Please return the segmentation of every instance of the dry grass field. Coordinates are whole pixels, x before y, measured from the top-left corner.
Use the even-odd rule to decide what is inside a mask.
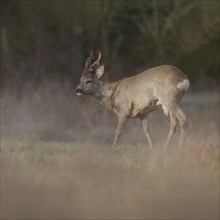
[[[160,149],[152,151],[147,150],[144,146],[121,145],[118,149],[112,149],[108,146],[102,145],[97,146],[83,143],[67,143],[51,142],[47,143],[33,140],[21,141],[3,141],[1,148],[1,218],[20,219],[62,219],[97,218],[104,219],[115,218],[134,219],[141,218],[156,219],[218,219],[219,215],[219,150],[215,147],[200,147],[194,146],[178,149],[174,147],[167,150]]]
[[[19,97],[9,94],[3,94],[1,100],[1,219],[112,219],[219,219],[219,98],[216,93],[199,95],[188,93],[182,103],[191,121],[187,134],[186,145],[181,149],[176,146],[177,137],[172,143],[170,148],[165,150],[161,146],[168,131],[168,119],[164,117],[162,111],[158,111],[150,115],[151,130],[156,147],[155,151],[149,149],[138,120],[130,120],[126,126],[119,146],[115,149],[110,146],[113,139],[116,119],[113,114],[87,97],[80,99],[69,93],[68,89],[55,86],[48,89],[41,89],[33,93],[29,93],[25,96]]]

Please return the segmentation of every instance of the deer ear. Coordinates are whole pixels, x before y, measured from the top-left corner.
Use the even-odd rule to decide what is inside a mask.
[[[96,70],[97,79],[98,78],[99,78],[103,75],[104,71],[104,65],[100,65]]]

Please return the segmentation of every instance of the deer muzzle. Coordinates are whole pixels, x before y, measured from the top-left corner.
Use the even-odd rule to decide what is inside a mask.
[[[77,87],[75,91],[77,95],[80,95],[78,96],[83,95],[83,92],[81,88]]]

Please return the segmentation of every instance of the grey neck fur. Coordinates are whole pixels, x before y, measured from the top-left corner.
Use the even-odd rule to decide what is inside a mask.
[[[93,99],[94,98],[99,102],[107,107],[111,109],[111,98],[113,94],[115,86],[116,86],[116,83],[115,82],[101,81],[100,82],[100,88],[98,93],[97,91],[97,93],[93,95]]]

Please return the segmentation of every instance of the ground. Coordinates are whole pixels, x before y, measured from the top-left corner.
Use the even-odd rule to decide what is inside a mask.
[[[43,219],[54,218],[99,218],[103,219],[108,218],[136,218],[201,219],[217,219],[219,215],[219,148],[212,146],[193,146],[182,148],[172,146],[168,149],[159,148],[154,150],[147,149],[145,145],[134,146],[130,145],[119,145],[116,149],[100,144],[57,142],[44,142],[33,139],[23,140],[3,140],[1,146],[1,218],[13,219],[18,218],[26,219],[37,218]]]

